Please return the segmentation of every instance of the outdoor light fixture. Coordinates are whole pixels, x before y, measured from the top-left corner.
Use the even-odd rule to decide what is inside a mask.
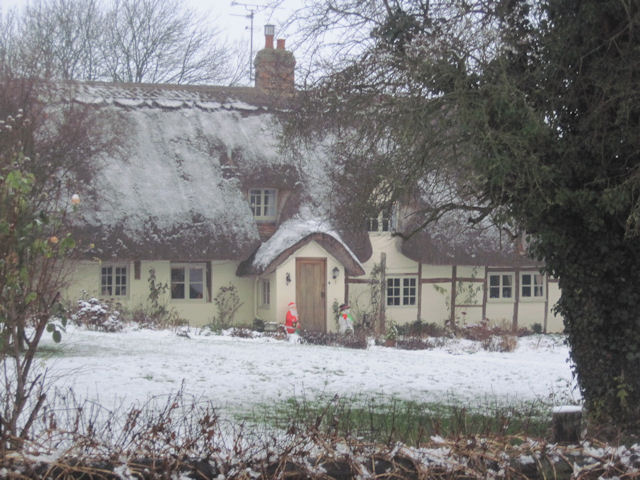
[[[332,277],[334,280],[338,278],[340,271],[338,267],[334,267],[332,271]]]
[[[289,285],[291,282],[291,277],[289,272],[287,272],[285,276],[285,280],[287,285]]]

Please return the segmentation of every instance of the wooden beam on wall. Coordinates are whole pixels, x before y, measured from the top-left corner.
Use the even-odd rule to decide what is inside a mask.
[[[457,287],[456,289],[457,275],[457,266],[453,264],[452,268],[451,283],[451,288],[450,311],[450,322],[451,328],[455,328],[455,310]]]
[[[421,320],[422,300],[422,284],[421,280],[422,276],[422,264],[420,261],[418,264],[418,280],[416,285],[418,298],[417,299],[417,316],[416,320],[419,321]]]

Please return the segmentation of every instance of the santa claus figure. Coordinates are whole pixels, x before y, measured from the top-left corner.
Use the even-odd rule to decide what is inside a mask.
[[[288,310],[286,316],[285,325],[285,329],[288,334],[292,334],[297,333],[300,328],[300,323],[298,317],[298,313],[296,307],[295,302],[290,302],[288,305]]]

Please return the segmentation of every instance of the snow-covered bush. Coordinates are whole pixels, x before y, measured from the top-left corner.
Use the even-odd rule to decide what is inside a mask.
[[[90,329],[108,332],[114,332],[122,330],[124,327],[120,312],[117,308],[120,305],[111,301],[103,302],[95,298],[81,299],[77,301],[77,310],[71,316],[71,320],[75,323]]]

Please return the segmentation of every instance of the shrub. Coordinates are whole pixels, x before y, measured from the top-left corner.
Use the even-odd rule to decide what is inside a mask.
[[[396,347],[400,349],[411,350],[421,350],[432,349],[436,346],[432,342],[427,339],[412,337],[405,339],[397,340]]]
[[[214,299],[215,305],[216,303],[217,313],[212,322],[216,330],[228,328],[233,321],[236,312],[243,304],[240,300],[239,294],[236,286],[230,283],[229,285],[220,287],[217,294]]]
[[[543,328],[542,324],[538,323],[534,323],[531,328],[533,333],[536,334],[540,334],[543,332]]]
[[[365,331],[357,326],[355,334],[347,335],[329,332],[330,333],[308,331],[304,330],[299,334],[302,342],[315,345],[338,346],[342,346],[347,348],[362,349],[367,349],[367,340]]]
[[[417,320],[411,323],[396,326],[397,332],[399,336],[424,337],[438,337],[449,336],[450,333],[445,326],[432,322],[426,323],[419,320]]]
[[[95,298],[77,300],[77,309],[71,316],[72,321],[89,329],[107,332],[114,332],[122,330],[124,327],[119,309],[120,305],[111,301],[103,302]]]
[[[493,335],[482,341],[482,345],[483,349],[488,351],[495,352],[513,352],[517,346],[518,342],[517,337],[513,335],[504,334],[502,335]]]
[[[265,323],[262,319],[258,318],[255,318],[253,322],[253,329],[256,331],[260,332],[264,332],[265,328]]]

